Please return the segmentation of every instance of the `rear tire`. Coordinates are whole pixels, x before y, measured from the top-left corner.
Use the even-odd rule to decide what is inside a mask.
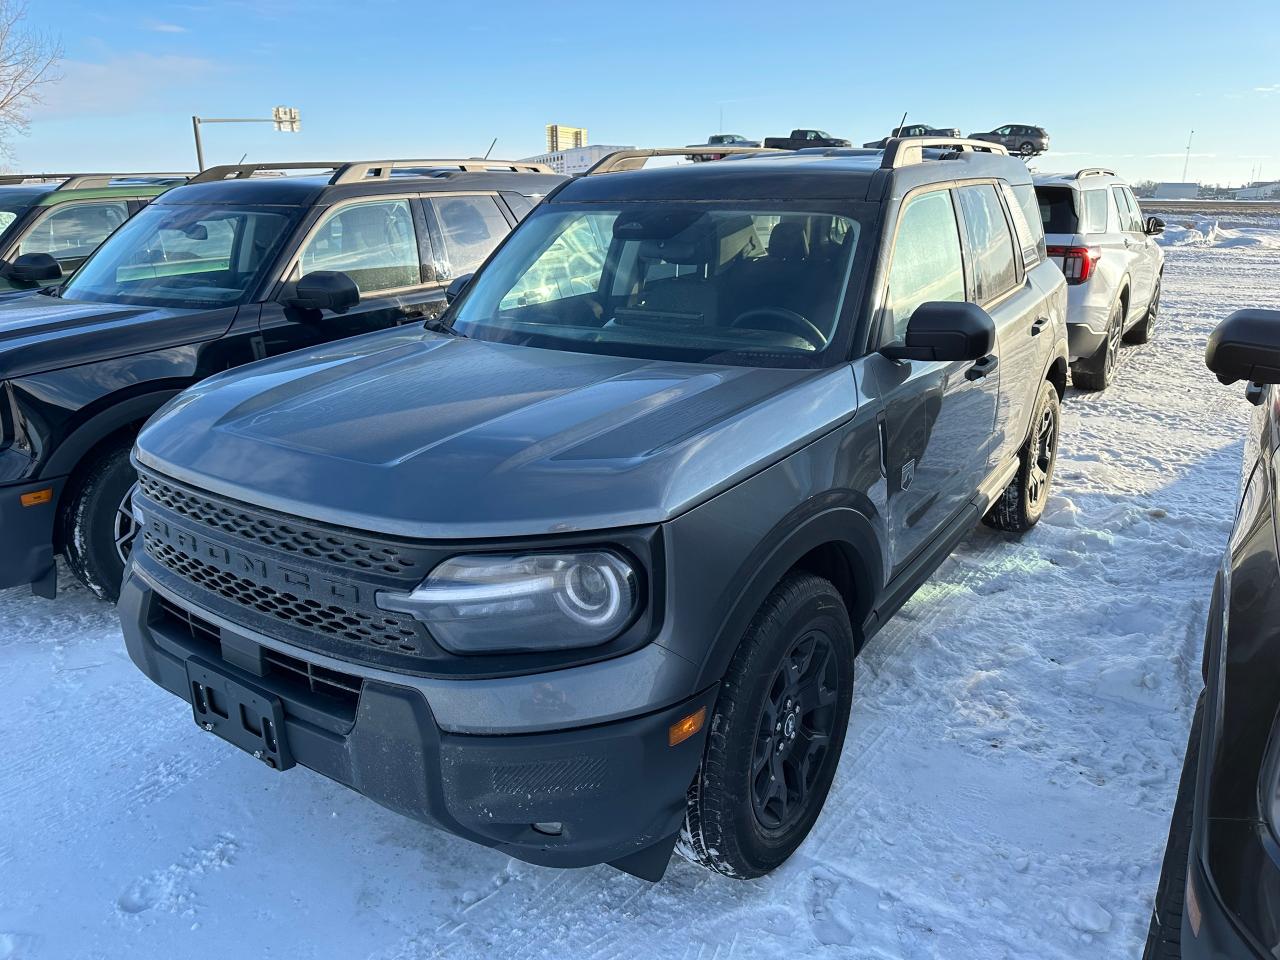
[[[68,492],[68,498],[62,516],[62,537],[64,557],[73,573],[97,596],[114,603],[118,598],[130,541],[117,544],[117,539],[125,540],[133,530],[131,516],[126,523],[120,513],[129,509],[132,488],[138,478],[129,458],[131,443],[120,443],[100,451]]]
[[[1162,277],[1157,277],[1151,300],[1143,319],[1127,332],[1124,337],[1124,342],[1130,344],[1144,344],[1150,341],[1153,335],[1159,307],[1162,283]]]
[[[1123,300],[1117,300],[1108,323],[1107,336],[1094,355],[1071,364],[1072,385],[1079,389],[1087,391],[1097,391],[1104,390],[1113,382],[1118,364],[1119,347],[1122,342],[1126,309]]]
[[[805,839],[821,811],[838,764],[851,709],[854,667],[854,636],[842,597],[828,580],[802,572],[792,572],[772,590],[749,625],[725,675],[708,726],[710,731],[700,768],[688,793],[685,825],[678,848],[683,856],[723,875],[743,879],[763,876],[784,862]]]
[[[1181,955],[1180,943],[1194,811],[1194,796],[1198,767],[1205,698],[1203,691],[1197,702],[1177,793],[1148,935],[1142,960],[1179,960]]]
[[[1059,430],[1060,403],[1056,387],[1046,381],[1042,385],[1033,416],[1031,434],[1021,452],[1017,474],[986,514],[983,522],[994,528],[1016,533],[1026,532],[1040,520],[1047,502],[1055,464]]]

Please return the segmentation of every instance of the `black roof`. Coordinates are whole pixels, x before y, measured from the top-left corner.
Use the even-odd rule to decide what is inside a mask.
[[[398,175],[388,178],[337,184],[330,184],[331,174],[295,176],[260,176],[181,185],[166,192],[152,202],[170,204],[203,203],[222,203],[302,206],[325,205],[350,197],[411,193],[449,192],[461,190],[510,191],[529,196],[539,196],[548,193],[567,178],[558,174],[524,173],[497,171],[442,171],[435,175],[412,176]]]
[[[882,168],[883,151],[834,148],[830,151],[796,152],[746,155],[712,162],[604,173],[577,178],[557,192],[551,202],[584,202],[638,200],[787,200],[839,199],[857,201],[882,199],[888,186],[897,191],[929,183],[955,179],[994,177],[1013,183],[1030,183],[1031,177],[1024,163],[1013,157],[978,152],[953,155],[930,151],[925,161],[893,169]]]

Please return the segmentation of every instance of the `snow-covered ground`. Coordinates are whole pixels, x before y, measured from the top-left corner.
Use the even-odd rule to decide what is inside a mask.
[[[836,785],[814,833],[792,861],[767,879],[748,883],[729,881],[677,860],[657,886],[602,868],[562,872],[529,866],[398,817],[299,767],[283,777],[195,728],[188,707],[144,681],[126,658],[112,611],[66,579],[54,604],[17,589],[0,593],[0,958],[377,958],[839,957],[1009,960],[1137,957],[1145,930],[1198,679],[1198,657],[1211,582],[1233,515],[1248,408],[1240,387],[1222,388],[1202,367],[1203,342],[1213,324],[1239,305],[1280,306],[1280,236],[1249,228],[1263,243],[1224,243],[1207,230],[1197,242],[1169,243],[1163,320],[1152,345],[1126,349],[1118,384],[1104,395],[1068,395],[1054,498],[1041,525],[1020,541],[979,528],[860,657],[852,726]]]

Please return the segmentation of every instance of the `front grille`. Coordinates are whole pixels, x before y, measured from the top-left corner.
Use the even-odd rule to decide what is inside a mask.
[[[303,689],[337,708],[339,713],[353,718],[362,687],[361,678],[317,665],[266,647],[259,647],[265,669],[264,676],[277,681],[277,685],[286,693]],[[193,641],[212,657],[222,659],[219,628],[157,594],[157,608],[161,621],[169,625],[181,627]]]
[[[371,538],[357,538],[326,529],[314,529],[255,511],[240,509],[232,503],[221,502],[175,486],[143,471],[139,478],[140,488],[148,499],[180,515],[238,538],[297,555],[371,572],[399,575],[416,566],[416,559],[393,544],[376,542]]]
[[[236,604],[249,608],[283,623],[343,640],[407,654],[420,653],[421,641],[413,620],[388,614],[373,615],[363,611],[325,603],[254,582],[201,561],[170,546],[149,533],[143,534],[146,553],[172,572],[198,586]]]

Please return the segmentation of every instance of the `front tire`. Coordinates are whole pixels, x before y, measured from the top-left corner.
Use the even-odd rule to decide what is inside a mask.
[[[1048,381],[1042,384],[1033,417],[1031,434],[1021,452],[1018,473],[984,517],[984,522],[994,528],[1016,533],[1026,532],[1039,521],[1046,506],[1055,465],[1059,430],[1060,402],[1056,388]]]
[[[774,588],[755,615],[724,677],[709,725],[710,732],[700,767],[688,794],[685,825],[679,850],[688,858],[722,874],[742,880],[762,876],[783,863],[805,839],[821,811],[832,782],[843,745],[852,702],[854,635],[842,597],[828,579],[793,571]]]
[[[138,477],[129,459],[131,443],[121,443],[99,453],[83,472],[71,490],[63,514],[63,553],[72,572],[97,596],[114,603],[118,598],[125,564],[132,541],[131,492]]]
[[[1035,145],[1031,142],[1027,141],[1019,145],[1019,152],[1022,157],[1029,157],[1034,156],[1036,152]]]

